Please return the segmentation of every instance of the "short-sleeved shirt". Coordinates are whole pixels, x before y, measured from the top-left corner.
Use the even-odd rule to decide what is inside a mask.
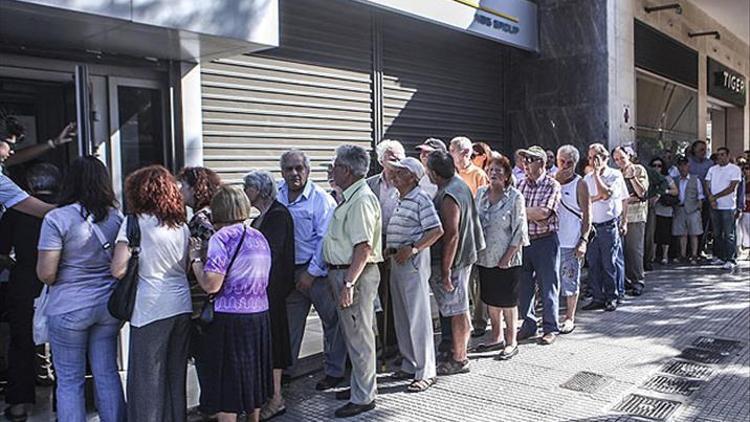
[[[705,179],[712,195],[715,195],[728,187],[733,181],[737,181],[738,185],[731,194],[720,197],[716,201],[718,210],[732,210],[736,208],[737,202],[737,191],[739,187],[739,183],[742,178],[742,173],[739,167],[731,163],[722,166],[717,164],[711,167],[706,174]]]
[[[422,238],[425,232],[441,226],[440,219],[432,201],[432,198],[418,186],[417,186],[400,199],[387,227],[386,234],[386,239],[387,247],[392,248],[398,248],[413,244]]]
[[[471,191],[473,196],[475,196],[479,188],[488,184],[488,179],[486,173],[479,167],[472,163],[470,163],[468,167],[458,170],[458,174],[461,178],[469,187]]]
[[[361,179],[349,186],[343,193],[344,201],[338,205],[334,212],[323,241],[323,255],[326,262],[332,265],[349,265],[352,261],[354,247],[359,244],[365,242],[371,247],[371,255],[367,260],[368,264],[382,262],[382,244],[381,210],[378,200],[365,181]]]
[[[204,271],[225,275],[223,289],[214,301],[214,308],[216,312],[243,314],[256,313],[268,310],[268,299],[266,290],[268,285],[272,262],[270,248],[262,232],[241,223],[225,227],[216,232],[209,242],[207,262],[204,267]],[[240,245],[243,234],[244,229],[244,240],[232,266],[228,268],[232,258]]]
[[[530,237],[539,236],[559,231],[559,219],[557,211],[561,197],[561,186],[556,180],[545,173],[545,174],[535,181],[528,177],[520,182],[518,189],[525,198],[526,208],[537,207],[547,208],[551,211],[549,216],[544,221],[528,221],[528,233]]]
[[[190,233],[187,224],[181,224],[175,228],[162,225],[154,215],[142,214],[137,217],[141,234],[138,277],[138,286],[133,314],[130,322],[132,326],[137,327],[185,313],[190,313],[192,309],[190,291],[186,274],[188,249]],[[116,242],[128,243],[126,231],[127,219],[121,225]]]
[[[111,251],[106,251],[91,225],[86,222],[86,214],[77,203],[52,210],[46,215],[42,224],[38,247],[39,251],[61,251],[61,256],[58,265],[55,283],[49,289],[47,315],[58,315],[106,303],[116,280],[111,273]],[[113,245],[122,220],[122,215],[117,209],[111,209],[107,217],[102,221],[95,223],[109,243]]]
[[[527,221],[525,209],[525,199],[516,188],[510,187],[506,190],[505,195],[495,204],[490,203],[487,187],[483,187],[478,190],[476,201],[479,218],[486,241],[486,247],[478,253],[477,265],[488,268],[495,268],[510,246],[514,245],[519,247],[509,263],[511,267],[522,265],[522,253],[523,247],[529,244]]]
[[[607,222],[619,217],[623,210],[622,201],[629,197],[626,184],[621,172],[606,166],[601,177],[603,183],[610,189],[611,193],[610,197],[605,200],[592,201],[591,216],[592,214],[592,223],[596,224]],[[590,195],[593,197],[599,194],[596,181],[593,172],[586,175],[584,179],[587,185]]]
[[[649,185],[648,175],[645,168],[639,164],[633,164],[634,168],[634,173],[633,177],[644,187],[644,193],[641,201],[637,202],[632,202],[628,204],[627,215],[627,219],[628,223],[645,222],[647,218],[648,210],[648,202],[646,198]],[[638,199],[635,193],[634,188],[630,187],[629,190],[629,197]],[[626,181],[626,187],[628,187],[628,181]]]
[[[29,195],[21,189],[9,178],[0,172],[0,207],[11,208],[27,198]]]

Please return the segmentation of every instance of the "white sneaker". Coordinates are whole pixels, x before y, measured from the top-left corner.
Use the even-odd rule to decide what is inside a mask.
[[[728,261],[723,264],[722,268],[725,270],[731,271],[734,270],[735,266],[735,264],[731,262]]]
[[[664,265],[668,265],[668,260],[667,258],[663,258],[661,261],[661,264]]]
[[[725,263],[724,261],[718,258],[714,258],[708,263],[711,265],[724,265]]]

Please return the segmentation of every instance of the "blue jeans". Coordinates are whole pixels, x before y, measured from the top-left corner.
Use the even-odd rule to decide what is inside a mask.
[[[96,405],[102,422],[118,422],[125,421],[125,405],[123,391],[117,365],[117,352],[116,341],[122,323],[110,315],[105,304],[96,306],[82,309],[63,314],[50,316],[48,320],[50,341],[57,380],[57,420],[69,422],[86,422],[86,416],[84,388],[87,355],[94,378]]]
[[[619,233],[619,229],[617,229],[617,237],[618,239],[616,257],[616,273],[617,293],[620,298],[624,295],[625,287],[625,266],[624,243],[624,237]]]
[[[736,252],[736,222],[734,216],[736,211],[732,210],[723,210],[711,209],[711,215],[714,237],[714,256],[726,262],[735,262]]]
[[[593,298],[595,302],[602,303],[616,300],[618,296],[618,291],[619,275],[624,276],[624,272],[618,273],[618,266],[619,252],[621,249],[621,238],[617,224],[614,220],[613,222],[600,225],[596,225],[596,235],[589,245],[587,252],[587,257],[589,265],[589,284],[592,290]]]
[[[308,291],[302,292],[296,289],[291,292],[286,301],[293,367],[298,359],[307,319],[311,305],[314,306],[321,320],[324,333],[324,373],[329,376],[338,377],[344,377],[347,354],[346,345],[340,328],[337,310],[337,303],[334,299],[329,282],[326,278],[316,278],[311,287]],[[295,280],[300,276],[302,270],[298,269],[295,273]]]
[[[535,283],[540,283],[543,306],[543,330],[545,334],[558,332],[559,295],[560,285],[558,270],[560,261],[560,251],[558,235],[554,232],[552,235],[531,241],[531,244],[523,248],[523,276],[519,291],[519,314],[524,320],[520,331],[524,333],[537,333],[537,320],[534,310]]]

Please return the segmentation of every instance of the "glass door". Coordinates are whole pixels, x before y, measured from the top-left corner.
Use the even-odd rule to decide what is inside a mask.
[[[142,167],[154,164],[169,165],[168,154],[168,137],[166,97],[164,88],[158,81],[110,77],[109,82],[110,108],[110,134],[112,153],[110,162],[112,167],[113,186],[118,199],[124,204],[123,198],[124,180],[132,172]]]

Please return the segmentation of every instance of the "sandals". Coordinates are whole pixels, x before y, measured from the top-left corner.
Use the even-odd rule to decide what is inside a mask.
[[[399,370],[390,375],[389,378],[393,380],[404,380],[413,379],[415,375],[416,374],[405,372],[407,371]]]
[[[433,377],[428,379],[414,380],[407,386],[406,391],[409,393],[414,393],[423,392],[436,383],[436,378]]]
[[[499,361],[509,360],[513,357],[518,354],[518,345],[514,345],[509,351],[509,346],[505,348],[502,352],[495,356],[495,360],[501,360]]]
[[[506,342],[502,341],[497,343],[491,344],[485,344],[483,343],[478,345],[470,351],[476,353],[483,353],[490,352],[499,351],[505,348],[505,343]]]
[[[265,421],[269,420],[277,416],[283,415],[286,411],[284,400],[283,399],[278,402],[274,404],[273,400],[269,400],[262,408],[260,414],[260,420]]]
[[[566,319],[563,323],[560,328],[560,334],[568,334],[574,331],[576,327],[575,323],[569,319]]]
[[[452,375],[466,373],[470,372],[470,364],[468,358],[462,362],[455,361],[452,357],[446,361],[442,362],[437,368],[438,375]]]

